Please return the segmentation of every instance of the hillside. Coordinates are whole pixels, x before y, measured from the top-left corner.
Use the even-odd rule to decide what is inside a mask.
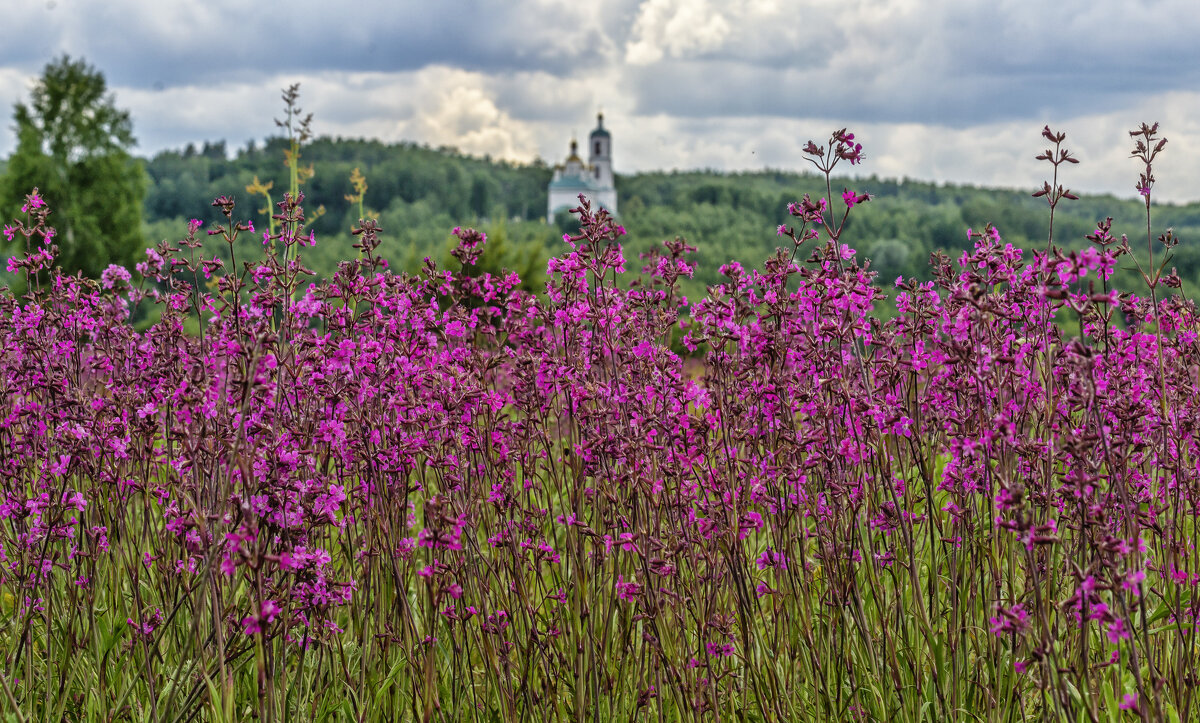
[[[492,262],[537,277],[545,268],[543,260],[560,249],[564,217],[556,229],[542,223],[550,168],[543,164],[519,165],[406,143],[320,138],[303,148],[301,165],[312,165],[315,176],[303,186],[310,216],[322,205],[325,211],[312,224],[322,242],[308,253],[309,262],[321,273],[330,273],[351,244],[348,231],[358,212],[344,197],[352,192],[350,174],[358,167],[368,180],[364,207],[378,216],[384,231],[383,253],[397,266],[415,268],[424,256],[445,259],[450,229],[458,225],[478,225],[499,241]],[[776,171],[732,173],[691,171],[642,173],[617,177],[622,222],[629,232],[629,257],[678,234],[697,247],[698,275],[687,291],[693,295],[717,280],[717,267],[731,259],[757,265],[777,246],[776,225],[787,221],[786,205],[805,194],[824,195],[824,183],[815,175]],[[1044,245],[1048,220],[1047,204],[1025,192],[872,177],[835,182],[835,197],[844,185],[875,196],[853,219],[845,240],[871,262],[888,285],[898,275],[923,277],[930,252],[940,248],[954,256],[968,245],[965,230],[995,223],[1007,241],[1028,249]],[[273,200],[278,201],[287,182],[282,160],[286,141],[274,138],[263,146],[247,145],[228,160],[224,142],[159,153],[145,163],[149,181],[144,213],[151,240],[178,237],[185,219],[209,213],[208,200],[224,193],[237,199],[241,213],[261,220],[265,200],[245,192],[254,177],[274,184]],[[1127,233],[1144,250],[1144,209],[1140,203],[1107,196],[1087,196],[1059,207],[1056,218],[1056,240],[1068,247],[1082,245],[1098,219],[1114,216],[1113,234]],[[1190,240],[1200,236],[1200,204],[1155,206],[1155,235],[1171,226],[1183,241],[1169,263],[1177,267],[1189,294],[1200,281],[1200,250]],[[1029,179],[1031,192],[1041,179]],[[532,289],[540,280],[529,278]]]

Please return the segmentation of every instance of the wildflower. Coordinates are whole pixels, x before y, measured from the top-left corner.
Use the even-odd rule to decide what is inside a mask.
[[[1106,631],[1109,641],[1114,644],[1118,644],[1122,640],[1130,638],[1130,631],[1126,628],[1124,619],[1120,618],[1114,618]]]
[[[632,533],[622,533],[619,535],[620,545],[620,550],[628,552],[638,552],[638,547],[636,543],[636,536]]]
[[[87,501],[81,493],[77,491],[72,492],[64,491],[62,497],[61,503],[71,507],[78,511],[83,511],[87,505]]]
[[[734,645],[730,642],[722,644],[716,643],[706,643],[706,650],[711,657],[730,657],[734,655],[736,651]]]
[[[619,575],[615,588],[617,593],[617,597],[626,602],[635,602],[641,591],[641,585],[632,580],[626,582],[623,577]]]
[[[44,200],[40,197],[38,189],[36,187],[32,193],[28,195],[26,203],[22,206],[21,210],[23,213],[27,213],[35,209],[44,207],[46,204]]]
[[[101,284],[104,289],[114,289],[118,283],[129,283],[132,277],[129,271],[123,267],[111,263],[101,274]]]
[[[1146,575],[1144,570],[1136,570],[1129,572],[1122,584],[1123,589],[1130,591],[1136,596],[1140,596],[1141,584],[1145,579]]]
[[[263,631],[267,625],[273,623],[281,610],[281,608],[276,601],[268,599],[262,602],[258,616],[245,616],[242,621],[243,632],[247,635],[254,635]]]
[[[764,570],[768,568],[775,568],[783,571],[787,571],[787,558],[785,554],[773,551],[769,546],[757,559],[756,562],[759,570]]]
[[[1008,609],[1002,606],[997,606],[997,615],[989,619],[991,632],[998,637],[1011,633],[1020,634],[1025,632],[1028,627],[1028,614],[1022,605],[1017,604]]]

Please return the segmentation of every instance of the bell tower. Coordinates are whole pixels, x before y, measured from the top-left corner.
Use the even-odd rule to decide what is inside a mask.
[[[592,181],[600,188],[612,188],[614,184],[611,153],[611,135],[603,126],[603,113],[598,113],[597,120],[597,127],[590,133],[588,142],[589,164],[592,174]]]

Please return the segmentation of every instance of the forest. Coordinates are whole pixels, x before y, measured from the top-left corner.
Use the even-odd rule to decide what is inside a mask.
[[[426,256],[440,262],[448,260],[455,226],[476,226],[490,237],[482,267],[515,269],[531,290],[540,291],[548,258],[561,251],[561,234],[577,229],[577,221],[561,213],[553,226],[545,223],[546,186],[553,170],[543,162],[523,164],[466,156],[451,148],[322,137],[303,147],[300,165],[312,172],[303,186],[306,210],[320,243],[304,252],[307,264],[321,275],[330,275],[353,241],[349,232],[359,216],[351,178],[356,169],[365,178],[364,213],[379,219],[382,243],[379,253],[398,270],[416,270]],[[679,235],[696,248],[697,276],[683,286],[688,298],[700,299],[706,286],[719,281],[719,267],[731,260],[757,266],[782,243],[775,229],[789,220],[787,205],[810,193],[814,198],[827,194],[823,176],[782,171],[728,172],[698,170],[651,172],[617,176],[620,215],[630,259]],[[834,199],[847,187],[873,197],[849,222],[844,240],[879,273],[878,285],[889,289],[896,277],[927,279],[930,253],[940,250],[955,258],[973,247],[965,231],[995,224],[1006,242],[1028,250],[1045,247],[1048,225],[1047,203],[1031,195],[1041,179],[1030,179],[1030,191],[872,177],[832,179]],[[239,216],[265,221],[266,196],[246,191],[257,180],[278,204],[287,185],[286,138],[274,138],[259,146],[252,142],[232,153],[223,141],[158,153],[144,163],[148,181],[144,212],[147,242],[180,237],[188,219],[204,214],[212,197],[228,195],[238,202]],[[1140,201],[1085,195],[1058,205],[1054,240],[1065,248],[1082,248],[1097,222],[1113,217],[1112,235],[1128,234],[1136,251],[1145,251],[1144,206]],[[1189,296],[1200,281],[1200,248],[1188,241],[1200,234],[1200,204],[1155,204],[1156,226],[1171,227],[1181,242],[1165,262],[1177,268]],[[1117,272],[1117,283],[1130,288],[1138,278],[1132,263],[1124,259]]]

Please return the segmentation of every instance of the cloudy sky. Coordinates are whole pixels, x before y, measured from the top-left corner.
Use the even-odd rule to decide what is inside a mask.
[[[1200,199],[1200,9],[1191,0],[445,0],[287,0],[0,0],[0,113],[10,120],[0,128],[0,158],[13,150],[11,105],[23,99],[47,62],[65,51],[103,70],[120,106],[131,110],[142,156],[195,141],[226,139],[233,148],[273,134],[283,86],[301,82],[301,101],[318,134],[416,141],[517,160],[562,161],[573,132],[585,137],[601,108],[612,133],[617,172],[675,168],[756,169],[805,167],[799,150],[809,138],[821,141],[837,128],[849,127],[864,144],[866,174],[1025,188],[1038,187],[1046,172],[1032,157],[1042,150],[1041,127],[1063,129],[1081,164],[1070,169],[1065,183],[1076,190],[1132,196],[1138,173],[1127,131],[1143,121],[1159,121],[1170,144],[1156,167],[1156,198],[1179,201]]]

